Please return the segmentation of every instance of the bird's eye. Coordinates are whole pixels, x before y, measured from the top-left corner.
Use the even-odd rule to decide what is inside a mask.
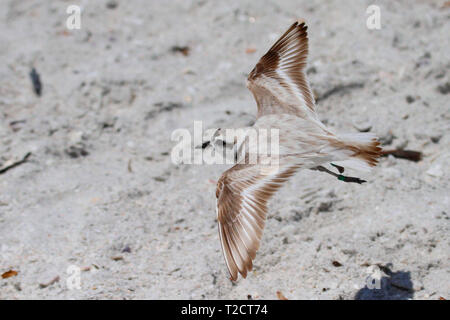
[[[201,147],[203,149],[205,149],[210,143],[210,141],[207,141],[203,143]]]

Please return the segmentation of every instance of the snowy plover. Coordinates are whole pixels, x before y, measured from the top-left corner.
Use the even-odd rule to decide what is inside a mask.
[[[365,181],[355,177],[342,176],[345,169],[367,170],[376,165],[381,149],[375,135],[367,133],[335,134],[318,119],[315,108],[315,101],[304,71],[307,61],[308,47],[307,26],[302,22],[295,22],[258,62],[247,78],[247,85],[257,102],[257,120],[252,129],[279,129],[279,160],[276,166],[259,163],[248,163],[249,151],[237,159],[237,164],[224,172],[218,181],[216,190],[219,233],[224,257],[232,280],[236,280],[239,273],[245,278],[253,266],[252,262],[259,247],[266,217],[268,200],[278,190],[281,185],[299,169],[312,169],[328,173],[345,182],[361,183]],[[217,148],[217,141],[223,143],[223,139],[217,140],[218,132],[210,145]],[[327,164],[333,165],[340,173],[336,173],[323,166]],[[241,146],[233,146],[238,151]]]

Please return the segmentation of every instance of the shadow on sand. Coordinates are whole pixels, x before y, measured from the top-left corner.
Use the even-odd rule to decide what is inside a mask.
[[[384,275],[381,277],[380,282],[379,289],[375,288],[371,289],[366,286],[357,292],[354,298],[357,300],[405,300],[412,299],[414,295],[413,283],[411,279],[410,271],[404,271],[392,272],[390,268],[391,264],[384,266],[379,266]]]

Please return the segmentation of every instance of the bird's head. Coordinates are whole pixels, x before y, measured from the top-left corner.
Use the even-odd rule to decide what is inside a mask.
[[[206,142],[203,143],[202,147],[207,153],[216,158],[217,161],[220,161],[219,158],[222,159],[220,163],[233,161],[234,157],[234,148],[233,137],[227,137],[224,130],[220,128],[213,130],[212,136],[210,132],[207,139],[206,137]]]

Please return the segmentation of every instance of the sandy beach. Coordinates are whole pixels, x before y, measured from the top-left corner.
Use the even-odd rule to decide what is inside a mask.
[[[450,299],[450,134],[450,4],[444,1],[293,1],[174,1],[81,1],[0,1],[0,164],[3,169],[20,162],[0,174],[0,290],[0,299],[279,299],[280,294],[288,299]],[[217,230],[215,190],[218,178],[230,165],[193,165],[173,163],[171,156],[173,131],[183,128],[193,131],[195,121],[202,121],[203,129],[250,126],[256,119],[256,103],[245,85],[246,76],[275,40],[299,17],[307,21],[309,37],[308,77],[316,99],[319,118],[336,132],[371,131],[379,137],[385,149],[407,149],[423,152],[422,161],[416,162],[390,156],[381,158],[378,167],[359,176],[368,182],[362,185],[345,183],[320,172],[308,170],[298,171],[272,199],[261,245],[248,278],[231,283],[223,258]],[[380,8],[381,29],[368,30],[366,8],[373,3]],[[66,8],[71,5],[81,6],[80,29],[68,29]],[[34,67],[42,85],[40,96],[34,92],[30,73]],[[368,279],[376,280],[377,288],[371,288]]]

